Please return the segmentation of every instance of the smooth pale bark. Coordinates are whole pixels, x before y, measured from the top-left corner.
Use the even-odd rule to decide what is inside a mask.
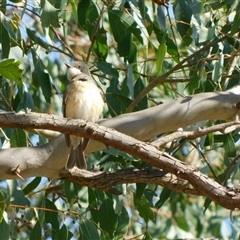
[[[165,132],[174,131],[180,127],[184,127],[197,122],[205,120],[213,120],[217,119],[226,120],[234,120],[239,113],[240,91],[240,85],[226,92],[208,93],[203,93],[178,99],[164,104],[141,111],[123,115],[110,119],[101,120],[99,124],[110,128],[114,128],[118,131],[144,141],[152,138],[161,133]],[[61,135],[52,141],[42,146],[36,147],[4,149],[0,150],[0,174],[2,179],[17,178],[13,171],[17,169],[17,166],[21,166],[21,177],[26,178],[32,176],[43,176],[55,178],[59,177],[59,173],[64,167],[69,150],[65,144],[64,137]],[[86,152],[87,154],[94,151],[104,148],[105,146],[99,142],[91,141]],[[4,115],[4,113],[0,113],[0,126],[6,126]],[[11,127],[16,127],[20,125],[11,125]],[[16,122],[18,121],[16,115]]]

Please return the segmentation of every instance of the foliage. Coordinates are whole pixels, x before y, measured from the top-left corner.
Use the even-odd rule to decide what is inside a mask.
[[[134,1],[90,0],[75,0],[7,1],[0,2],[0,36],[1,50],[0,73],[0,109],[7,111],[20,111],[28,108],[38,112],[47,112],[61,115],[61,97],[67,83],[65,63],[75,59],[82,59],[91,63],[93,76],[106,94],[106,108],[103,117],[113,117],[126,112],[142,110],[178,96],[221,90],[226,90],[239,83],[239,31],[240,3],[236,0],[211,1],[183,0],[172,0],[167,7],[145,0]],[[51,180],[37,177],[24,181],[1,180],[0,199],[0,239],[38,239],[42,238],[63,239],[121,239],[126,236],[138,239],[161,239],[183,237],[209,237],[213,236],[226,239],[228,230],[233,239],[240,232],[237,225],[228,224],[227,231],[223,231],[229,212],[201,197],[194,197],[176,193],[167,189],[146,184],[119,186],[124,196],[116,196],[93,189],[88,189],[63,180]],[[225,171],[237,153],[236,145],[238,132],[229,135],[217,135],[211,134],[196,141],[180,141],[167,150],[183,161],[188,161],[190,155],[199,151],[205,159],[210,158],[211,167],[216,175],[221,175],[221,179],[232,182],[240,175],[236,164],[230,175]],[[146,163],[113,149],[109,149],[89,156],[89,164],[97,162],[107,171],[130,166],[145,167]],[[42,136],[27,134],[24,130],[5,129],[1,133],[1,145],[8,144],[12,147],[31,146],[48,141]],[[198,165],[205,174],[212,174],[205,161]],[[159,76],[157,83],[148,88],[157,76]],[[141,93],[144,89],[148,89],[146,94]],[[207,121],[208,126],[216,123]]]

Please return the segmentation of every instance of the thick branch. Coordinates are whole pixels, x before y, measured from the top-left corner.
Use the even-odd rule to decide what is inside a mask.
[[[91,138],[103,144],[95,143],[88,148],[88,152],[102,148],[104,145],[111,146],[140,158],[150,164],[166,171],[188,181],[194,188],[199,190],[201,194],[209,197],[223,206],[230,209],[240,207],[238,196],[230,192],[219,184],[206,177],[197,170],[160,151],[151,145],[141,142],[129,136],[124,135],[114,130],[95,124],[89,123],[79,120],[67,120],[53,115],[30,113],[26,114],[0,113],[0,123],[2,127],[11,127],[44,129],[48,129]],[[227,92],[213,93],[204,93],[179,99],[175,101],[142,111],[123,115],[115,118],[102,121],[101,124],[118,130],[140,139],[145,140],[153,137],[161,132],[173,130],[200,121],[210,119],[232,119],[239,114],[239,86]],[[62,135],[55,140],[48,144],[39,147],[31,148],[5,149],[0,151],[0,169],[2,178],[8,178],[17,171],[22,177],[39,176],[59,177],[60,171],[64,166],[68,152]]]
[[[5,114],[7,121],[5,125],[10,126],[14,125],[19,127],[28,128],[34,127],[37,128],[42,128],[64,132],[90,138],[102,142],[107,146],[111,146],[120,150],[131,154],[156,167],[173,174],[182,179],[186,180],[203,194],[227,208],[239,208],[240,206],[239,196],[231,193],[221,185],[208,178],[199,171],[176,159],[167,154],[160,151],[153,146],[150,145],[118,132],[116,130],[107,128],[106,127],[91,123],[86,123],[80,120],[68,120],[55,116],[44,114],[39,114],[31,113],[29,114]],[[21,164],[18,168],[18,173],[25,171]],[[18,119],[17,121],[14,115],[18,115]],[[44,122],[40,121],[44,117]]]
[[[81,170],[77,168],[74,168],[67,173],[61,173],[60,176],[72,182],[82,185],[90,187],[99,189],[105,191],[109,191],[115,194],[119,194],[115,188],[117,185],[129,183],[141,183],[154,184],[169,188],[177,192],[195,195],[202,195],[202,193],[191,186],[186,180],[180,179],[175,176],[171,174],[158,169],[140,169],[134,168],[122,169],[112,173],[106,172],[92,172],[84,170]]]

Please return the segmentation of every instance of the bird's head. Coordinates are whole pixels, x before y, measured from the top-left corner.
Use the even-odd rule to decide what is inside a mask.
[[[76,61],[71,64],[69,64],[65,63],[65,64],[68,68],[68,72],[67,75],[69,80],[71,80],[77,76],[83,74],[87,74],[85,75],[91,76],[88,66],[84,62],[78,61]]]

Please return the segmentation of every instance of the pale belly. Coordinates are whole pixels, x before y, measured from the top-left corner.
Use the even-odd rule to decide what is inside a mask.
[[[65,113],[67,118],[80,119],[92,122],[96,122],[100,117],[102,113],[104,103],[102,97],[98,88],[92,83],[78,81],[70,84],[67,89],[67,98],[65,104],[66,104],[65,109]],[[71,143],[74,149],[79,145],[82,138],[72,135],[70,137]]]
[[[81,119],[92,122],[95,122],[99,119],[101,114],[102,114],[103,108],[104,103],[99,90],[96,86],[92,83],[83,82],[79,81],[68,86],[67,93],[68,97],[66,103],[66,117],[76,119]]]

